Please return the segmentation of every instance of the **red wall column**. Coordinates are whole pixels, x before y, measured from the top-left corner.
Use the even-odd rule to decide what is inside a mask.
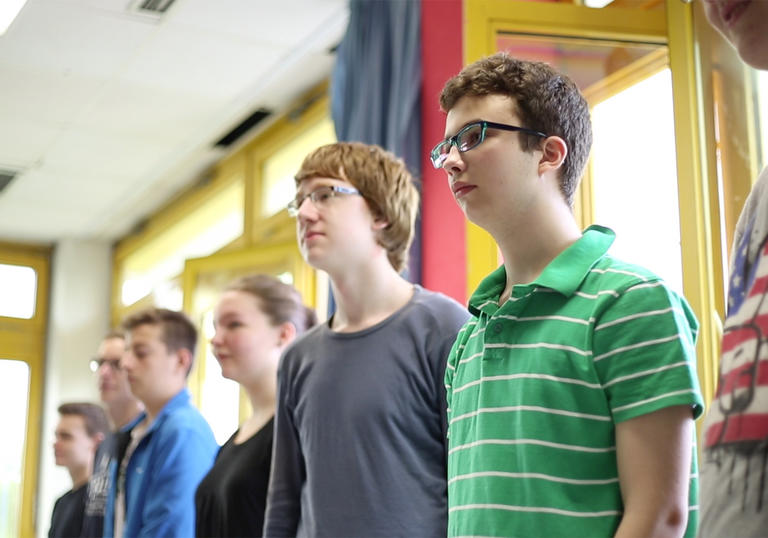
[[[463,11],[462,0],[421,0],[422,63],[422,191],[422,282],[426,288],[442,292],[466,304],[466,229],[464,215],[457,205],[449,188],[444,170],[434,170],[429,159],[429,151],[440,140],[444,138],[445,114],[440,111],[438,99],[444,83],[460,71],[463,65]]]

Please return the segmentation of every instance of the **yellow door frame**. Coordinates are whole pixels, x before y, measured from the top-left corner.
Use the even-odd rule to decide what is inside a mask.
[[[35,536],[35,513],[38,478],[43,396],[45,340],[47,330],[50,259],[50,249],[46,247],[34,247],[0,243],[0,263],[32,267],[37,273],[35,314],[28,320],[0,316],[0,357],[19,360],[28,364],[30,374],[23,470],[21,485],[20,536]]]
[[[149,295],[138,303],[126,306],[121,302],[121,291],[124,280],[123,269],[126,259],[143,249],[183,218],[195,212],[211,198],[238,182],[243,184],[243,234],[220,251],[235,250],[267,241],[271,243],[280,238],[290,237],[295,241],[295,224],[284,211],[265,219],[262,215],[262,169],[266,161],[277,151],[314,124],[329,116],[328,82],[324,81],[308,91],[290,111],[280,116],[275,122],[231,154],[223,158],[212,167],[210,180],[191,188],[158,209],[146,222],[140,230],[121,239],[115,246],[113,254],[113,273],[111,299],[111,316],[113,325],[117,326],[126,315],[143,306],[150,306],[154,299]]]
[[[195,318],[199,312],[194,303],[195,293],[200,275],[221,272],[242,272],[250,270],[258,272],[268,268],[277,269],[281,272],[290,272],[293,276],[293,284],[300,293],[308,306],[314,307],[316,294],[316,275],[314,270],[303,260],[295,240],[278,244],[249,247],[242,249],[218,253],[205,257],[186,260],[182,280],[182,284],[184,303],[183,310]],[[205,338],[201,330],[194,365],[189,377],[189,385],[195,404],[200,408],[201,402],[201,391],[205,377]],[[200,326],[201,319],[192,319],[196,326]],[[241,411],[243,400],[241,397]]]
[[[699,376],[706,402],[711,401],[717,377],[717,359],[719,352],[718,316],[723,312],[722,297],[722,263],[717,263],[720,250],[714,250],[720,238],[713,231],[713,222],[718,222],[717,186],[708,171],[700,75],[694,52],[694,34],[691,7],[676,0],[667,0],[664,10],[642,10],[627,8],[594,9],[571,4],[530,2],[510,0],[465,0],[465,64],[495,52],[495,37],[502,31],[515,33],[667,45],[672,76],[676,137],[678,186],[679,192],[684,292],[701,324],[697,346]],[[484,277],[498,266],[497,248],[490,235],[471,223],[467,223],[467,290],[469,295]]]

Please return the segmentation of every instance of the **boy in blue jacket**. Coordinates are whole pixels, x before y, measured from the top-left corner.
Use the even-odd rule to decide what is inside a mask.
[[[183,313],[152,307],[128,317],[122,324],[126,334],[126,352],[121,360],[121,367],[126,371],[132,392],[145,405],[145,411],[123,430],[119,441],[117,461],[113,465],[111,487],[105,519],[105,536],[123,537],[156,536],[193,536],[195,525],[194,493],[198,484],[212,465],[218,446],[209,426],[196,408],[191,403],[186,381],[193,362],[197,331],[191,322]]]

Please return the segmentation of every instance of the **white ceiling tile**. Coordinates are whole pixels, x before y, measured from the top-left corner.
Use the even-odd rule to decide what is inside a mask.
[[[62,132],[62,128],[58,125],[50,123],[44,123],[31,120],[27,121],[19,119],[6,119],[0,126],[0,169],[15,162],[17,167],[28,168],[35,163],[39,163],[58,135]]]
[[[64,75],[51,71],[32,71],[5,64],[0,61],[0,77],[3,81],[0,85],[0,121],[0,129],[4,128],[2,123],[7,120],[26,121],[43,121],[65,125],[73,120],[105,83],[105,79],[95,79],[70,75]]]
[[[283,111],[294,99],[328,75],[333,61],[327,49],[339,41],[347,20],[347,0],[178,0],[159,21],[130,14],[126,9],[131,0],[30,0],[0,42],[0,164],[24,171],[0,196],[0,239],[51,241],[65,237],[116,239],[156,209],[226,153],[210,145],[256,109],[263,106]]]
[[[158,26],[130,18],[119,16],[111,12],[63,2],[38,1],[29,3],[23,10],[19,19],[6,36],[0,39],[0,62],[22,66],[31,71],[43,71],[65,75],[88,76],[102,79],[120,71],[147,39],[159,31]]]
[[[81,130],[59,138],[45,155],[41,166],[46,171],[55,171],[60,175],[116,175],[129,178],[136,184],[149,184],[157,180],[157,175],[167,168],[183,151],[181,134],[174,139],[158,140],[149,131],[145,137],[112,136],[108,133]]]
[[[119,75],[119,79],[137,85],[143,84],[147,89],[169,90],[208,98],[229,99],[241,92],[243,88],[263,75],[275,61],[288,54],[288,49],[240,43],[236,46],[211,33],[197,33],[191,30],[170,28],[156,36]]]
[[[177,0],[170,10],[166,19],[167,23],[174,26],[184,26],[220,35],[225,34],[229,39],[233,38],[252,43],[269,43],[289,48],[295,48],[306,40],[316,38],[315,34],[324,34],[328,26],[339,20],[345,22],[348,15],[348,0],[280,0],[227,0],[216,2],[208,0]],[[323,46],[330,46],[336,44],[328,42]]]

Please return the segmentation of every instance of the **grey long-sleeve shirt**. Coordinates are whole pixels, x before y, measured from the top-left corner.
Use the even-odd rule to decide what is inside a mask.
[[[273,463],[265,522],[265,536],[367,536],[445,536],[447,520],[446,485],[446,434],[444,372],[447,357],[458,331],[469,316],[466,309],[448,297],[416,286],[414,296],[404,307],[379,324],[356,333],[336,333],[326,323],[313,329],[286,351],[279,368]]]

